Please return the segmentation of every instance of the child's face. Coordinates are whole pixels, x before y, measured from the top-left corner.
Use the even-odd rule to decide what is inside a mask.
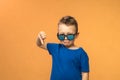
[[[62,34],[66,35],[71,34],[75,34],[76,33],[76,29],[74,25],[70,25],[68,26],[64,24],[59,24],[58,30],[58,34]],[[75,37],[73,40],[68,40],[66,36],[65,39],[66,40],[61,40],[61,43],[67,47],[70,47],[74,45],[74,41],[77,36],[76,34]]]

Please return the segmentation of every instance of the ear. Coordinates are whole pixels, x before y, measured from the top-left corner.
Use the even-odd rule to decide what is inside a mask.
[[[76,35],[76,39],[79,35],[79,31]]]

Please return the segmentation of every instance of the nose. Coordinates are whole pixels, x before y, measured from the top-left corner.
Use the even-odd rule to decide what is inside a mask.
[[[66,35],[65,37],[65,41],[67,39]]]

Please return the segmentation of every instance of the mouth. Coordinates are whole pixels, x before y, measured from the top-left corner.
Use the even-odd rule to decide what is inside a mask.
[[[67,41],[62,42],[65,44],[66,44],[70,43]]]

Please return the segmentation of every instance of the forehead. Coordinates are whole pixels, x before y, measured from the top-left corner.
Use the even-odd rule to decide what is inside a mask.
[[[61,33],[73,33],[73,35],[76,31],[76,29],[74,25],[69,25],[63,24],[59,24],[58,28],[58,32]]]

